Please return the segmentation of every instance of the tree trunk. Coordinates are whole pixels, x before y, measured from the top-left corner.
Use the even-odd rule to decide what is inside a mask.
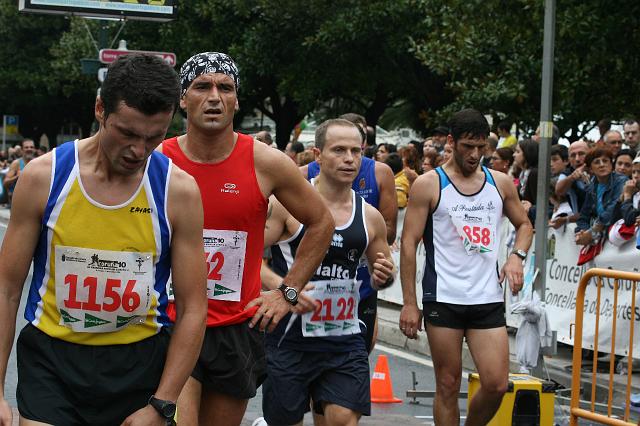
[[[374,128],[377,124],[381,116],[389,105],[390,99],[388,93],[382,91],[379,86],[376,90],[376,96],[372,102],[367,108],[365,112],[365,118],[368,125]]]
[[[271,96],[272,114],[271,118],[275,121],[276,127],[276,135],[275,139],[278,149],[284,150],[291,138],[291,133],[297,124],[303,119],[305,114],[299,111],[298,104],[290,98],[285,97],[283,103],[282,103],[278,94],[274,91]]]

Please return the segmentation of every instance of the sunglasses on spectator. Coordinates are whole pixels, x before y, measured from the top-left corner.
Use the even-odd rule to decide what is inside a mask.
[[[611,160],[608,158],[597,158],[592,161],[593,166],[594,165],[606,165],[611,163]]]

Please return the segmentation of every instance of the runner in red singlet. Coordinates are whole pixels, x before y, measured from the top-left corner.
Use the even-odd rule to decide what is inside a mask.
[[[233,130],[233,117],[237,107],[238,70],[232,59],[224,53],[207,52],[195,55],[184,64],[180,73],[182,88],[180,106],[187,113],[188,134],[164,141],[161,151],[173,160],[175,164],[193,176],[200,187],[205,215],[203,237],[208,272],[207,289],[208,306],[207,329],[199,360],[178,401],[180,424],[240,425],[248,400],[254,396],[265,375],[264,335],[256,329],[272,331],[286,313],[313,310],[313,303],[302,296],[298,302],[297,294],[308,281],[321,261],[329,245],[334,225],[331,215],[320,197],[300,175],[295,165],[284,154]],[[273,194],[308,230],[300,246],[296,262],[283,280],[283,288],[260,294],[260,274],[264,229],[268,208],[268,197]]]

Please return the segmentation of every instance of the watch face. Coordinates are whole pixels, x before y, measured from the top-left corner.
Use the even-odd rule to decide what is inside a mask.
[[[297,299],[297,292],[296,290],[292,288],[288,288],[285,293],[285,296],[288,300],[293,301]]]
[[[173,418],[175,414],[176,410],[176,405],[174,404],[166,404],[162,409],[163,415],[167,418]]]

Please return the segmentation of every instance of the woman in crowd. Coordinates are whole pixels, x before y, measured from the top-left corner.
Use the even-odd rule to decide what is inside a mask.
[[[490,168],[494,170],[499,171],[503,173],[508,174],[514,160],[513,150],[510,148],[497,148],[492,154],[490,158]]]
[[[377,147],[375,159],[380,162],[385,162],[386,158],[387,158],[388,154],[397,152],[397,149],[395,145],[384,143],[380,143]]]
[[[398,153],[402,159],[403,165],[403,171],[409,181],[411,185],[419,175],[421,171],[419,160],[419,156],[416,148],[412,145],[408,145],[399,149]]]
[[[519,184],[518,189],[521,201],[528,212],[530,207],[536,204],[537,188],[538,158],[538,143],[531,140],[523,140],[518,143],[514,152],[514,162],[521,170],[519,177]]]
[[[425,173],[438,167],[443,163],[443,159],[441,155],[434,149],[430,149],[425,155],[422,164],[422,173]]]
[[[592,176],[586,191],[586,197],[576,223],[575,240],[577,245],[587,245],[601,240],[602,234],[615,220],[615,211],[616,203],[622,193],[627,177],[614,172],[613,167],[613,156],[610,150],[605,147],[594,147],[586,156],[585,163]]]

